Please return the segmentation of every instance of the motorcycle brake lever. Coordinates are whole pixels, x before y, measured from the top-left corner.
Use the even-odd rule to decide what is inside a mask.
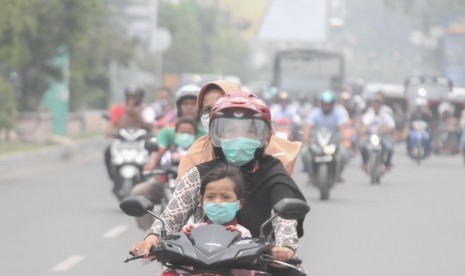
[[[142,258],[145,256],[142,254],[138,255],[137,255],[130,257],[129,257],[123,260],[124,263],[126,263],[133,260]]]

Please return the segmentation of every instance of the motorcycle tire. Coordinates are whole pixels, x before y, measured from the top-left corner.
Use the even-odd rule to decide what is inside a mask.
[[[330,195],[330,191],[331,185],[330,181],[329,168],[327,165],[322,165],[324,166],[319,166],[318,174],[317,178],[319,191],[320,191],[320,200],[328,200]]]
[[[379,184],[379,176],[378,174],[380,161],[379,160],[377,152],[376,154],[371,153],[373,154],[370,154],[368,165],[368,170],[370,177],[370,184]]]

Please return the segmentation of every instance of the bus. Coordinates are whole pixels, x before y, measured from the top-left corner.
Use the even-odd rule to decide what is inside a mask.
[[[320,92],[326,89],[330,89],[336,92],[341,91],[345,80],[344,58],[342,54],[337,52],[312,49],[298,49],[296,50],[282,50],[277,52],[275,56],[272,80],[271,85],[278,91],[286,91],[291,97],[299,96],[306,96],[311,99],[319,95]]]

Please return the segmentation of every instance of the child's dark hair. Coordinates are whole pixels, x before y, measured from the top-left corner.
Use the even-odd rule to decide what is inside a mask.
[[[178,119],[175,126],[175,131],[177,132],[179,128],[180,125],[183,124],[187,123],[192,125],[196,135],[197,133],[197,125],[195,121],[189,118],[183,117],[182,117]]]
[[[238,199],[243,199],[244,195],[244,182],[242,174],[240,170],[237,166],[224,164],[221,164],[216,167],[210,171],[201,179],[200,193],[203,198],[204,192],[205,194],[206,185],[211,182],[219,180],[225,178],[230,178],[235,185],[234,190]]]

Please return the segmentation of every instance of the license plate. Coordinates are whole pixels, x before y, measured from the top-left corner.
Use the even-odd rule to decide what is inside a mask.
[[[314,162],[318,163],[322,163],[329,162],[333,160],[332,156],[315,156],[314,158]]]

